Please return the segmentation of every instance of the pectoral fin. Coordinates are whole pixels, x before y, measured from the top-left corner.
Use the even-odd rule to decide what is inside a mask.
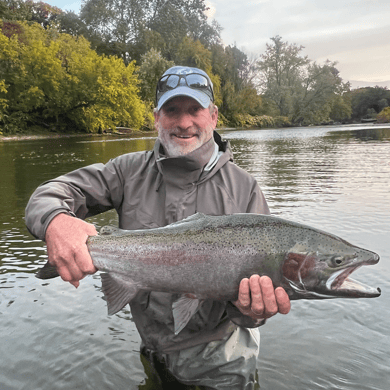
[[[102,289],[105,296],[107,302],[108,312],[109,315],[112,315],[118,312],[134,298],[138,291],[136,284],[130,279],[125,280],[117,276],[111,274],[105,273],[101,273],[102,285]]]
[[[182,295],[179,299],[173,302],[172,306],[174,322],[174,333],[177,335],[187,324],[193,315],[197,312],[203,301],[196,298],[190,298],[186,295]]]

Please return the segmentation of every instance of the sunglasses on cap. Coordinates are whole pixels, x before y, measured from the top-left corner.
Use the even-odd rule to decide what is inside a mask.
[[[196,73],[192,73],[184,75],[171,74],[165,75],[161,77],[157,84],[156,93],[156,101],[157,103],[163,94],[180,86],[185,86],[180,83],[181,79],[185,79],[186,86],[192,89],[198,90],[204,93],[214,102],[213,88],[208,79],[204,75]]]

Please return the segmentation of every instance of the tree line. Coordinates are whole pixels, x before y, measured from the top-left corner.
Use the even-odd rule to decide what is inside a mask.
[[[367,119],[389,120],[390,91],[385,88],[365,88],[351,91],[349,83],[342,80],[334,62],[317,63],[302,54],[303,47],[283,41],[279,36],[273,37],[263,53],[257,59],[251,59],[235,46],[223,46],[220,34],[223,28],[214,20],[210,23],[206,16],[207,7],[204,0],[83,0],[79,15],[39,2],[16,0],[0,0],[0,132],[7,134],[43,128],[63,132],[74,131],[95,132],[122,127],[152,129],[155,88],[158,79],[165,70],[174,65],[194,66],[205,70],[211,77],[215,90],[215,102],[220,108],[220,126],[263,127],[316,124]]]

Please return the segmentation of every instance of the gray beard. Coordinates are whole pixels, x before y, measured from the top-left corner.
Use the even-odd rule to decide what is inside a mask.
[[[161,135],[160,130],[164,131],[164,129],[158,130],[159,132],[158,137],[164,149],[164,151],[167,157],[177,157],[184,156],[199,148],[202,144],[198,142],[193,144],[190,148],[186,148],[173,142],[169,139],[169,136],[165,141]]]

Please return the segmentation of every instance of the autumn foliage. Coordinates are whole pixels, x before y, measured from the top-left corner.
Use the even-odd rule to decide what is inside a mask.
[[[136,67],[133,62],[126,66],[122,60],[116,57],[100,56],[90,48],[90,43],[84,38],[61,33],[55,28],[44,28],[37,23],[13,22],[11,28],[9,23],[1,26],[4,34],[0,34],[0,127],[4,133],[14,133],[39,126],[50,130],[67,132],[72,131],[96,132],[118,126],[125,126],[139,128],[143,124],[145,107],[138,94],[138,79],[134,72]]]

